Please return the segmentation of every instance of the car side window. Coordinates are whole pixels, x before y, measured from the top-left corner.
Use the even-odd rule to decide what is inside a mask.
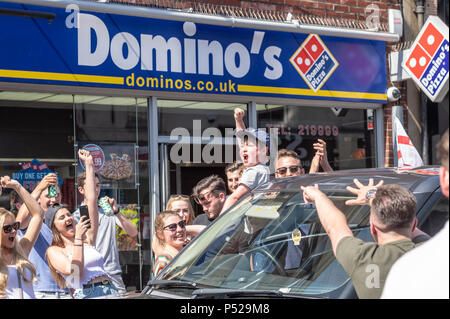
[[[431,236],[433,236],[441,230],[449,218],[449,200],[445,196],[441,195],[439,199],[435,203],[434,205],[430,207],[429,211],[424,213],[427,215],[423,223],[419,228],[423,231]]]

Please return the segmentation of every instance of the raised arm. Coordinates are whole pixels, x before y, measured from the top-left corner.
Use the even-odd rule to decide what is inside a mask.
[[[353,236],[353,234],[349,227],[345,216],[324,193],[320,191],[317,184],[314,186],[309,186],[307,187],[301,186],[305,203],[310,201],[314,202],[320,222],[329,236],[334,254],[336,255],[336,249],[341,239],[349,236]]]
[[[384,181],[382,180],[375,186],[373,179],[369,179],[369,182],[367,186],[358,181],[360,180],[354,179],[354,182],[357,188],[352,187],[347,185],[347,190],[358,196],[354,199],[346,201],[345,204],[350,206],[355,205],[372,205],[373,197],[367,200],[367,193],[371,190],[375,189],[376,190],[379,186],[383,185]],[[423,235],[429,237],[429,235],[416,227],[412,233],[410,239],[412,240],[417,237]]]
[[[228,209],[232,206],[250,191],[248,187],[242,184],[240,184],[234,192],[228,196],[221,211],[219,215],[221,215]]]
[[[321,157],[316,150],[316,153],[311,162],[309,173],[309,174],[313,174],[319,172],[319,167],[321,159]]]
[[[127,234],[128,235],[132,237],[137,237],[138,233],[136,226],[127,218],[121,213],[114,198],[110,198],[106,196],[105,197],[111,206],[117,219],[117,223],[121,229],[123,229]]]
[[[51,185],[57,185],[58,181],[56,174],[50,173],[45,176],[39,183],[32,192],[31,195],[37,202],[43,191]],[[30,221],[30,213],[26,205],[22,205],[19,210],[15,221],[19,221],[21,224],[20,229],[27,229]],[[45,217],[45,211],[44,214]]]
[[[29,223],[29,226],[24,236],[20,239],[20,244],[26,256],[28,256],[37,239],[38,238],[43,221],[44,215],[43,211],[35,199],[31,195],[19,182],[15,180],[11,180],[9,176],[5,176],[1,178],[0,183],[3,188],[10,188],[15,190],[23,201],[29,211],[31,215],[31,219]]]
[[[239,108],[235,108],[234,111],[234,116],[236,128],[236,131],[243,130],[247,129],[243,120],[245,113],[245,111]]]
[[[85,191],[84,194],[85,200],[84,200],[88,207],[89,213],[89,219],[91,227],[87,232],[87,241],[90,245],[95,246],[98,229],[98,205],[96,196],[95,185],[95,175],[93,159],[89,152],[85,150],[80,149],[78,152],[79,158],[83,161],[86,171],[86,178],[84,187]]]
[[[323,139],[318,139],[316,144],[314,142],[313,147],[316,151],[316,155],[319,157],[320,161],[319,162],[324,172],[332,172],[333,170],[328,161],[326,143]]]

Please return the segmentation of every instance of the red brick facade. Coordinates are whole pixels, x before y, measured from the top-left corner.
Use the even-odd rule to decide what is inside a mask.
[[[379,0],[375,1],[357,0],[241,0],[213,0],[191,1],[167,0],[112,0],[109,2],[124,3],[155,7],[185,9],[192,8],[195,12],[206,8],[219,14],[226,14],[227,11],[224,6],[228,7],[239,8],[243,11],[250,10],[250,11],[261,12],[261,18],[271,18],[275,16],[282,17],[290,13],[296,18],[296,16],[311,17],[317,17],[323,20],[329,20],[338,25],[340,20],[354,21],[359,27],[364,29],[367,21],[372,16],[378,14],[381,31],[387,31],[388,17],[388,9],[401,9],[400,3],[404,0]],[[396,83],[396,85],[402,92],[402,99],[394,103],[389,103],[384,106],[385,144],[385,166],[394,166],[394,161],[392,131],[391,113],[393,105],[402,105],[404,108],[404,119],[405,129],[407,126],[407,120],[406,83]],[[433,11],[435,0],[427,0],[427,11]],[[387,50],[386,61],[389,61],[389,55],[392,44],[387,43]],[[258,13],[249,16],[258,18]],[[388,88],[391,84],[388,77]]]
[[[368,1],[364,0],[255,0],[213,0],[191,1],[167,0],[112,0],[109,2],[120,3],[124,3],[148,6],[164,7],[182,9],[195,8],[201,5],[217,7],[226,6],[264,11],[270,11],[278,13],[291,13],[294,15],[300,15],[315,16],[323,18],[348,19],[360,21],[365,21],[368,16],[374,13],[377,8],[379,9],[381,24],[387,24],[388,20],[387,9],[391,8],[396,9],[400,9],[399,0]]]

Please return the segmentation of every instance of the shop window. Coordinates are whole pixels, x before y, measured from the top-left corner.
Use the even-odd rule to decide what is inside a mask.
[[[117,226],[117,238],[122,275],[125,284],[129,290],[138,289],[148,280],[150,258],[148,228],[150,212],[149,207],[148,150],[147,109],[147,99],[98,96],[74,96],[74,115],[75,151],[80,148],[86,148],[94,154],[94,162],[100,180],[101,188],[100,197],[107,196],[115,198],[120,207],[122,214],[138,227],[141,235],[137,238],[132,238]],[[83,171],[83,166],[77,163],[76,176]],[[77,202],[81,203],[81,196],[77,193]]]
[[[232,103],[204,102],[190,101],[166,100],[158,100],[158,123],[160,136],[170,136],[173,130],[177,128],[183,128],[187,130],[191,136],[199,136],[208,128],[217,128],[223,137],[228,136],[233,133],[228,129],[235,130],[234,109],[238,107],[246,111],[248,106],[244,104]],[[248,115],[243,119],[247,122]]]
[[[374,148],[375,147],[373,130],[367,130],[366,110],[356,109],[334,109],[323,107],[303,107],[298,106],[257,104],[258,124],[259,128],[276,129],[278,133],[278,149],[285,148],[293,150],[299,154],[303,165],[308,171],[315,152],[312,145],[320,138],[327,143],[327,153],[329,162],[332,168],[337,170],[376,167],[376,162]]]

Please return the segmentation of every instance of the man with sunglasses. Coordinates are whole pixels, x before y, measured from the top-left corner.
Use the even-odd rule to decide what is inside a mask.
[[[301,164],[301,160],[297,153],[291,150],[283,149],[278,151],[276,166],[275,177],[278,178],[284,178],[288,177],[304,175],[305,171]],[[327,160],[326,142],[320,139],[318,139],[317,143],[314,143],[313,146],[316,151],[315,155],[311,163],[309,174],[315,173],[319,171],[319,164],[325,172],[333,171]]]
[[[51,275],[46,256],[46,251],[51,245],[53,236],[51,231],[44,222],[37,240],[29,255],[29,259],[36,269],[37,282],[33,283],[35,295],[37,299],[72,299],[69,290],[65,289],[60,289]],[[58,184],[58,178],[56,174],[50,173],[45,176],[38,184],[31,194],[32,197],[37,200],[44,213],[44,218],[47,211],[51,206],[60,204],[61,200],[61,196]],[[31,217],[26,205],[22,205],[19,210],[16,219],[20,224],[19,236],[23,236],[27,230]],[[48,192],[49,186],[57,186],[57,193],[54,197]]]
[[[299,156],[293,151],[285,149],[278,150],[275,175],[276,178],[283,178],[302,175],[305,173],[300,160]]]
[[[193,196],[197,204],[201,205],[204,213],[196,217],[193,223],[195,225],[204,225],[206,226],[213,222],[219,215],[225,203],[226,199],[226,188],[225,183],[223,179],[217,175],[211,175],[199,181],[193,189]]]

